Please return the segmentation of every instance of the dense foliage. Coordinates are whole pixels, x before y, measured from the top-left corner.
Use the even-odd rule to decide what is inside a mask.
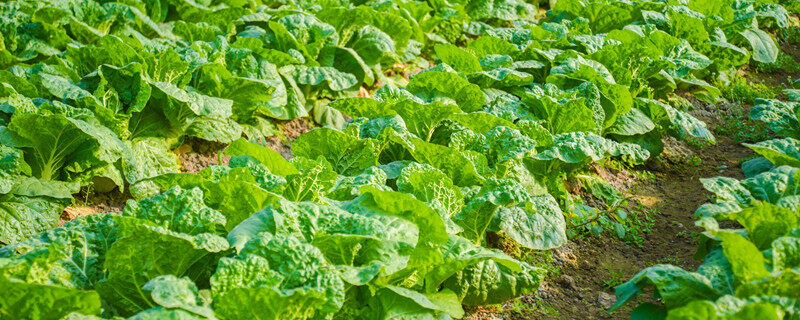
[[[314,319],[461,318],[462,306],[498,303],[536,290],[544,272],[487,246],[487,233],[503,234],[522,247],[541,251],[564,245],[572,219],[585,219],[563,182],[591,162],[613,157],[638,164],[662,152],[664,135],[705,143],[716,143],[706,125],[689,114],[681,91],[710,102],[721,94],[711,83],[726,82],[747,61],[773,62],[779,50],[767,31],[788,27],[788,12],[778,4],[727,0],[644,1],[558,0],[540,20],[535,6],[518,0],[414,1],[139,1],[15,1],[0,3],[2,39],[0,53],[0,243],[0,282],[7,293],[0,297],[0,318],[78,319],[91,317]],[[775,238],[793,235],[789,229],[759,239],[753,248],[741,234],[716,228],[713,218],[738,220],[737,209],[788,216],[779,202],[789,185],[772,186],[773,176],[792,181],[799,160],[796,104],[764,100],[752,113],[786,138],[750,145],[766,158],[750,162],[751,180],[716,179],[704,182],[725,201],[698,211],[707,227],[711,252],[717,279],[746,283],[767,277],[767,267],[751,272],[725,259],[733,250],[766,250]],[[87,185],[102,192],[117,188],[132,195],[122,214],[95,214],[53,229],[73,194]],[[172,150],[189,138],[227,143],[228,165],[208,167],[198,174],[181,173]],[[250,141],[276,134],[274,120],[286,120],[309,116],[322,126],[295,140],[292,160]],[[622,287],[623,303],[649,282],[667,286],[683,275],[708,285],[690,297],[712,300],[727,293],[699,275],[659,265]],[[689,302],[685,292],[661,292],[669,309]],[[384,74],[397,65],[423,69],[406,80]],[[791,268],[792,255],[786,255],[777,269]],[[357,97],[360,91],[371,91],[371,97]],[[750,296],[768,296],[752,289]]]

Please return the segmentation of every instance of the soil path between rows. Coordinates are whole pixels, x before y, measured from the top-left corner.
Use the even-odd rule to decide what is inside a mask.
[[[568,244],[552,251],[552,271],[536,294],[521,297],[498,308],[481,308],[469,310],[469,320],[502,319],[629,319],[631,310],[637,303],[630,303],[612,313],[606,311],[616,300],[613,287],[627,280],[644,268],[660,263],[673,264],[693,271],[702,262],[693,258],[696,248],[695,240],[702,230],[694,225],[694,212],[699,205],[713,200],[712,194],[704,189],[699,179],[718,176],[725,176],[741,179],[743,175],[740,169],[741,162],[754,155],[749,149],[737,143],[727,136],[717,136],[717,144],[712,146],[692,147],[668,138],[664,155],[640,167],[618,170],[595,167],[598,174],[608,182],[633,198],[641,213],[652,219],[652,226],[639,245],[629,243],[609,235],[599,237],[587,236],[572,238]],[[712,127],[720,120],[713,109],[708,111],[706,117],[698,116]],[[638,298],[646,302],[649,296]],[[707,109],[715,106],[703,106]]]
[[[721,137],[717,145],[704,150],[692,150],[702,161],[697,165],[683,163],[676,165],[651,165],[647,169],[654,174],[654,180],[640,181],[628,191],[643,206],[652,210],[650,216],[653,220],[653,225],[640,246],[609,237],[592,237],[575,239],[564,251],[571,250],[575,258],[571,263],[565,263],[552,294],[556,298],[553,306],[560,314],[542,318],[573,319],[628,319],[633,305],[627,306],[610,315],[604,311],[615,299],[613,289],[608,289],[609,284],[615,285],[628,280],[641,269],[660,263],[674,264],[692,271],[702,262],[694,259],[696,235],[702,230],[694,225],[694,212],[697,207],[712,200],[711,194],[704,189],[699,179],[718,176],[743,178],[739,165],[741,160],[752,155],[749,149],[733,143],[728,137]],[[556,255],[564,253],[555,250]]]

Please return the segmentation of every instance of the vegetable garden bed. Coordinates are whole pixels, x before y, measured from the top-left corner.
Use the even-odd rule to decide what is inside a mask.
[[[458,1],[253,1],[214,0],[38,1],[17,0],[0,3],[0,142],[0,282],[6,293],[0,297],[0,319],[217,319],[460,319],[477,306],[493,305],[536,292],[552,270],[507,248],[534,254],[564,247],[572,237],[606,236],[641,242],[647,225],[628,205],[629,198],[596,165],[638,169],[661,158],[666,142],[680,140],[701,148],[718,142],[706,123],[698,119],[692,102],[718,103],[745,64],[775,66],[781,51],[774,37],[797,29],[795,1],[649,1],[559,0],[540,6],[520,0]],[[695,212],[702,232],[698,257],[706,259],[694,273],[665,263],[647,268],[617,287],[617,308],[653,285],[659,300],[635,308],[631,317],[683,319],[797,318],[800,261],[796,174],[799,165],[797,107],[798,91],[789,89],[777,99],[755,99],[749,116],[775,134],[775,139],[744,144],[761,156],[742,164],[747,179],[713,178],[702,182],[717,198]],[[62,214],[96,194],[114,194],[115,212],[88,214],[58,227]]]

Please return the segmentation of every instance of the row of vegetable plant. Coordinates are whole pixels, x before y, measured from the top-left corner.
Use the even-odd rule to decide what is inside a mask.
[[[237,319],[242,318],[461,318],[464,306],[496,303],[537,290],[543,271],[486,246],[486,233],[502,233],[526,249],[545,250],[565,244],[567,223],[578,211],[562,182],[589,163],[614,156],[638,164],[661,152],[663,135],[715,143],[705,124],[689,114],[686,101],[675,93],[684,91],[710,102],[718,98],[719,90],[708,82],[724,81],[747,61],[774,62],[778,48],[766,30],[788,27],[788,13],[779,5],[763,2],[726,1],[642,2],[558,0],[538,22],[534,5],[510,1],[425,2],[407,1],[266,3],[237,1],[13,2],[4,3],[3,94],[1,99],[0,234],[0,279],[10,294],[0,298],[0,315],[12,318],[168,317]],[[53,229],[62,210],[82,185],[100,190],[125,189],[132,195],[122,214],[95,214]],[[219,157],[230,156],[229,165],[208,167],[198,174],[181,173],[171,150],[188,137],[230,144]],[[252,142],[275,132],[271,119],[289,119],[310,116],[323,125],[292,142],[292,160]],[[435,64],[406,80],[388,78],[383,72],[398,62],[426,68],[430,59]],[[378,85],[369,98],[355,96],[359,89]]]

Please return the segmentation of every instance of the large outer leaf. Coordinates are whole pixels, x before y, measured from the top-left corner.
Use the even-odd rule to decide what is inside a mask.
[[[298,203],[282,200],[254,214],[240,224],[228,234],[228,239],[232,246],[241,250],[245,244],[262,232],[277,234],[296,236],[318,247],[327,256],[331,254],[341,254],[359,248],[336,248],[342,252],[337,253],[324,251],[325,246],[318,246],[332,236],[344,235],[375,239],[385,236],[386,231],[384,226],[377,220],[345,211],[337,207],[320,205],[309,202],[302,202]],[[353,258],[337,261],[341,259],[333,259],[342,264],[353,264]]]
[[[181,173],[179,174],[165,174],[148,180],[164,191],[176,186],[186,189],[197,188],[202,191],[202,201],[208,206],[217,210],[225,217],[221,220],[215,217],[215,221],[208,221],[213,224],[222,221],[226,230],[231,230],[243,220],[255,212],[262,209],[279,198],[277,195],[267,191],[255,184],[255,181],[246,181],[241,176],[233,175],[224,177],[218,181],[211,181],[194,174]],[[197,204],[192,203],[195,208],[201,207]],[[251,175],[249,179],[254,179]]]
[[[298,66],[291,70],[291,73],[298,84],[316,86],[326,83],[326,87],[332,91],[339,91],[347,89],[357,85],[357,80],[355,76],[349,73],[345,73],[334,68],[330,67],[310,67]],[[289,72],[288,69],[284,72]]]
[[[715,232],[715,236],[719,237],[722,241],[723,252],[728,259],[731,265],[731,269],[737,282],[743,283],[759,281],[770,276],[770,272],[767,270],[765,260],[762,254],[754,244],[738,234],[724,231]]]
[[[593,120],[594,115],[593,110],[586,106],[585,99],[573,99],[562,102],[550,97],[546,97],[529,102],[533,104],[533,113],[540,119],[545,121],[544,125],[550,133],[555,134],[574,132],[580,132],[593,131],[595,124]]]
[[[25,153],[27,162],[31,167],[33,176],[47,180],[52,179],[56,180],[68,178],[65,170],[80,174],[86,170],[114,162],[120,158],[123,149],[121,141],[108,129],[97,124],[68,117],[61,114],[28,113],[14,115],[8,129],[20,139],[14,139],[13,144],[31,151]]]
[[[244,121],[251,118],[256,112],[260,112],[268,116],[280,119],[291,119],[307,115],[304,110],[298,113],[286,105],[286,91],[280,75],[274,65],[269,64],[264,68],[265,72],[264,79],[246,78],[234,75],[221,64],[209,64],[198,68],[197,76],[193,78],[193,86],[204,93],[231,100],[231,111],[237,120]]]
[[[71,199],[74,193],[78,193],[80,186],[79,182],[69,183],[58,181],[41,180],[36,178],[19,175],[5,175],[0,171],[0,194],[6,194],[29,197],[48,197],[58,199]]]
[[[772,260],[773,268],[778,270],[796,268],[800,267],[800,238],[796,237],[782,237],[775,240],[772,244]]]
[[[76,71],[80,74],[87,74],[97,70],[97,67],[104,64],[115,66],[123,66],[131,62],[143,62],[142,52],[130,46],[131,42],[125,42],[121,38],[114,35],[106,35],[92,45],[79,47],[77,46],[67,48],[65,58],[74,64]]]
[[[800,125],[797,118],[797,111],[800,104],[769,99],[769,100],[758,99],[754,102],[754,106],[750,111],[750,118],[761,121],[766,123],[772,131],[781,136],[785,137],[800,138]]]
[[[441,101],[447,103],[455,103],[466,112],[473,112],[478,110],[483,106],[485,98],[482,92],[478,86],[470,83],[466,80],[453,73],[441,71],[428,71],[416,75],[412,79],[407,88],[409,92],[413,93],[426,101]]]
[[[588,19],[592,28],[595,33],[602,33],[621,28],[633,21],[632,13],[632,6],[628,3],[623,2],[618,5],[613,5],[611,1],[592,1],[570,0],[558,0],[553,7],[553,13],[558,14],[563,12]]]
[[[47,230],[56,226],[59,220],[62,211],[69,201],[60,200],[44,197],[28,197],[20,196],[2,195],[0,198],[0,242],[7,244],[12,244],[34,235],[39,232]]]
[[[421,163],[429,164],[445,173],[452,178],[454,183],[459,186],[469,186],[481,184],[484,179],[479,172],[481,163],[485,165],[486,161],[485,157],[478,153],[476,157],[473,157],[467,152],[427,142],[417,139],[411,139],[415,149],[412,152],[414,159]]]
[[[391,291],[397,295],[398,300],[402,300],[404,298],[412,300],[415,303],[423,308],[438,312],[446,313],[456,318],[461,318],[464,314],[459,298],[451,290],[444,290],[440,292],[432,293],[426,295],[403,287],[393,286],[387,286],[387,289]]]
[[[731,214],[730,218],[739,222],[747,231],[749,239],[753,244],[761,250],[768,248],[772,243],[776,239],[786,235],[800,224],[800,217],[796,212],[768,203],[759,203],[757,205],[743,209],[742,211]]]
[[[523,134],[518,130],[506,127],[496,127],[484,135],[486,138],[486,144],[487,150],[486,155],[489,161],[489,165],[493,167],[510,159],[518,159],[535,154],[537,142]]]
[[[226,219],[221,213],[207,206],[203,201],[204,193],[200,188],[183,189],[177,185],[162,193],[152,197],[140,200],[136,202],[129,200],[123,212],[124,215],[149,221],[173,231],[193,235],[204,233],[224,233],[223,225],[225,225]]]
[[[739,33],[750,45],[752,49],[753,60],[763,63],[774,63],[777,59],[779,50],[775,42],[769,34],[762,30],[758,29],[745,29]]]
[[[441,121],[453,114],[460,113],[461,111],[458,106],[450,104],[444,104],[438,101],[428,104],[421,104],[414,101],[415,100],[407,99],[396,104],[391,108],[396,111],[403,119],[408,131],[414,134],[419,138],[426,141],[430,140],[435,128],[439,125]]]
[[[693,0],[688,2],[688,7],[695,11],[707,16],[715,16],[720,18],[726,22],[731,22],[734,18],[734,13],[729,2],[725,0]]]
[[[566,229],[566,223],[564,219],[564,215],[553,197],[548,195],[532,198],[532,202],[527,202],[523,205],[509,208],[501,208],[496,215],[497,228],[521,245],[530,249],[545,250],[559,247],[567,242]]]
[[[515,181],[506,179],[489,179],[486,182],[467,204],[460,213],[455,216],[454,221],[464,229],[459,235],[476,243],[481,243],[486,232],[499,209],[505,207],[512,207],[532,199],[521,184]]]
[[[523,20],[527,18],[532,19],[536,13],[536,6],[525,1],[513,0],[474,0],[469,2],[465,9],[472,18],[478,20],[483,20],[498,19],[508,21]]]
[[[351,9],[339,8],[326,8],[318,13],[317,17],[335,27],[343,37],[350,37],[349,33],[357,31],[368,25],[374,26],[390,36],[395,43],[396,48],[405,48],[408,44],[412,32],[408,20],[397,15],[385,12],[381,12],[369,7],[363,6]]]
[[[8,245],[0,249],[0,260],[4,261],[0,267],[0,277],[23,280],[30,283],[59,286],[84,290],[92,289],[95,283],[106,276],[104,265],[107,249],[117,240],[117,232],[114,220],[110,214],[96,214],[74,220],[61,227],[46,231],[25,240],[12,245]]]
[[[154,227],[144,220],[126,217],[116,217],[120,238],[108,252],[105,265],[109,272],[108,278],[98,283],[96,288],[104,300],[112,304],[119,313],[129,315],[156,306],[149,296],[141,292],[141,287],[151,279],[160,275],[188,276],[199,281],[210,272],[209,268],[213,266],[215,254],[228,248],[228,242],[223,238],[205,232],[194,236],[170,231],[161,227]]]
[[[350,98],[339,99],[330,103],[329,106],[334,108],[354,118],[362,117],[373,118],[392,116],[397,113],[391,108],[393,104],[374,99],[359,97],[354,97]]]
[[[507,68],[498,68],[488,71],[482,71],[468,75],[470,82],[480,85],[483,88],[505,88],[521,86],[526,86],[532,84],[535,80],[534,76],[528,73]]]
[[[229,143],[241,137],[243,133],[243,127],[232,119],[228,118],[205,117],[201,117],[194,120],[186,129],[185,134],[190,137],[193,137],[208,141],[223,143]]]
[[[483,112],[474,112],[472,113],[460,113],[451,115],[448,119],[452,120],[479,134],[485,134],[499,126],[517,129],[517,126],[512,122],[489,113]]]
[[[320,20],[314,16],[306,14],[291,14],[282,17],[278,20],[297,41],[303,44],[310,58],[318,57],[321,50],[325,48],[335,46],[339,41],[339,35],[334,27]]]
[[[787,138],[783,139],[776,139],[749,144],[743,144],[766,158],[775,165],[778,166],[786,165],[794,167],[800,167],[800,141],[793,138]]]
[[[371,186],[366,186],[361,188],[363,195],[347,204],[344,209],[354,213],[370,216],[381,216],[391,219],[399,218],[407,222],[399,221],[398,223],[408,230],[410,237],[403,239],[416,247],[410,258],[408,267],[414,269],[418,268],[425,269],[441,261],[441,257],[436,254],[438,248],[447,241],[447,231],[441,216],[423,202],[407,194],[396,192],[379,190]],[[414,226],[409,229],[407,225],[409,221]],[[416,239],[411,238],[415,235],[411,232],[416,232]]]
[[[503,266],[514,272],[519,272],[523,270],[519,262],[499,251],[489,249],[479,246],[468,240],[455,235],[451,235],[447,242],[442,248],[444,259],[443,263],[439,264],[425,276],[426,291],[436,291],[442,283],[453,275],[468,267],[476,264],[482,261],[493,260]]]
[[[5,319],[28,319],[55,320],[74,312],[89,315],[100,314],[101,308],[100,298],[95,291],[85,291],[63,287],[27,283],[0,277],[0,285],[3,289],[3,294],[0,298],[0,316]]]
[[[293,150],[296,155],[314,159],[320,156],[324,157],[333,167],[336,172],[345,175],[354,175],[364,171],[366,168],[377,165],[378,153],[378,146],[375,140],[369,139],[360,139],[353,137],[335,129],[325,128],[318,128],[299,137],[293,145]]]
[[[628,136],[647,133],[655,128],[655,125],[641,110],[633,108],[627,113],[622,115],[616,119],[616,122],[611,127],[606,130],[606,133],[623,135]]]
[[[715,138],[704,123],[692,116],[688,113],[680,111],[665,103],[656,100],[641,98],[637,98],[638,107],[653,121],[671,129],[673,135],[681,139],[686,139],[690,137],[701,139],[713,144],[716,142]]]
[[[348,47],[355,51],[363,60],[365,64],[372,65],[379,63],[381,58],[385,56],[389,56],[396,53],[395,44],[390,35],[379,29],[373,26],[369,25],[361,28],[357,34],[353,38],[348,45]]]
[[[796,196],[800,191],[797,187],[797,179],[795,179],[798,169],[786,166],[771,168],[767,171],[759,173],[746,179],[740,181],[741,184],[750,191],[754,198],[767,202],[780,205],[781,200],[785,197]]]
[[[318,249],[294,237],[282,235],[274,236],[267,233],[263,233],[250,241],[236,258],[223,260],[211,280],[215,311],[224,319],[252,318],[257,319],[282,319],[286,317],[293,319],[308,319],[316,314],[320,316],[333,313],[341,307],[344,301],[344,286],[342,281]]]
[[[648,151],[637,145],[626,143],[620,143],[606,139],[591,133],[573,132],[556,135],[554,141],[554,146],[540,152],[532,157],[525,158],[526,166],[533,168],[533,172],[540,174],[544,174],[554,169],[562,166],[568,169],[573,169],[578,164],[587,163],[593,161],[597,161],[606,157],[621,156],[634,162],[642,162],[651,156]]]
[[[179,171],[177,158],[169,149],[167,145],[162,139],[154,138],[144,138],[131,141],[125,141],[125,147],[122,162],[122,166],[125,178],[128,183],[133,184],[141,180],[167,173],[175,173]]]
[[[97,71],[119,95],[120,101],[127,107],[124,112],[131,113],[141,111],[144,107],[150,97],[151,91],[151,86],[147,83],[145,70],[142,70],[142,64],[138,63],[133,63],[120,68],[109,65],[102,65]],[[175,55],[174,51],[170,50]]]
[[[521,262],[522,271],[514,271],[499,263],[494,260],[484,260],[457,273],[446,281],[443,286],[454,291],[465,305],[478,305],[504,302],[509,299],[533,292],[537,289],[544,276],[543,270]]]
[[[701,275],[689,272],[674,266],[661,264],[653,266],[643,270],[638,273],[629,281],[615,288],[618,299],[612,310],[618,308],[623,304],[641,293],[644,288],[651,286],[655,287],[658,293],[668,308],[673,308],[682,306],[693,300],[713,300],[720,295],[711,285],[710,281]]]
[[[463,196],[461,189],[454,185],[451,179],[442,172],[428,165],[422,165],[417,163],[413,163],[402,169],[396,183],[398,191],[414,195],[418,199],[430,203],[435,201],[443,207],[444,211],[443,219],[447,222],[452,216],[460,211],[464,204]]]
[[[683,39],[694,45],[698,45],[708,40],[709,35],[701,18],[702,16],[699,17],[682,10],[676,9],[674,8],[669,8],[666,13],[669,20],[671,32],[673,34],[677,37]]]
[[[183,129],[196,117],[205,116],[227,118],[232,115],[232,106],[233,102],[230,100],[204,95],[194,91],[190,91],[179,88],[172,83],[156,82],[152,84],[153,89],[150,104],[158,108],[166,117],[169,121],[171,125]]]
[[[317,306],[320,302],[320,293],[314,291],[300,290],[295,290],[286,294],[269,287],[256,287],[254,288],[238,288],[230,290],[219,296],[215,300],[215,309],[221,319],[239,319],[244,318],[262,320],[295,319],[309,319],[317,312]]]
[[[699,180],[703,185],[704,188],[714,193],[716,197],[716,202],[735,202],[743,205],[747,205],[754,199],[750,192],[735,179],[727,177],[717,177],[715,178],[703,178]]]
[[[303,157],[299,157],[292,160],[293,165],[298,168],[299,173],[287,177],[286,187],[282,194],[286,198],[293,201],[306,201],[325,202],[323,198],[326,194],[333,186],[338,176],[328,161],[321,157],[313,160]]]
[[[480,72],[482,69],[477,57],[471,53],[452,44],[440,44],[435,46],[436,55],[443,62],[453,67],[456,71],[464,73]]]
[[[170,318],[171,313],[175,318],[206,319],[215,319],[214,313],[199,296],[200,296],[196,285],[189,278],[178,278],[173,275],[165,275],[156,277],[147,282],[142,288],[144,291],[149,292],[151,299],[160,306],[146,310],[136,315],[132,320],[137,320]]]
[[[439,294],[426,295],[400,287],[392,286],[380,290],[368,301],[369,305],[369,309],[359,315],[364,318],[389,320],[390,319],[409,319],[430,320],[439,319],[442,317],[450,317],[445,314],[443,309],[449,309],[453,314],[462,315],[463,311],[458,301],[457,297],[447,290],[447,294],[437,295]],[[445,302],[440,305],[433,302],[436,296],[440,297],[437,302]]]
[[[297,169],[282,156],[280,154],[273,150],[257,144],[249,142],[244,139],[239,139],[230,144],[223,153],[230,156],[249,156],[256,159],[269,169],[272,173],[283,176],[298,173]]]

